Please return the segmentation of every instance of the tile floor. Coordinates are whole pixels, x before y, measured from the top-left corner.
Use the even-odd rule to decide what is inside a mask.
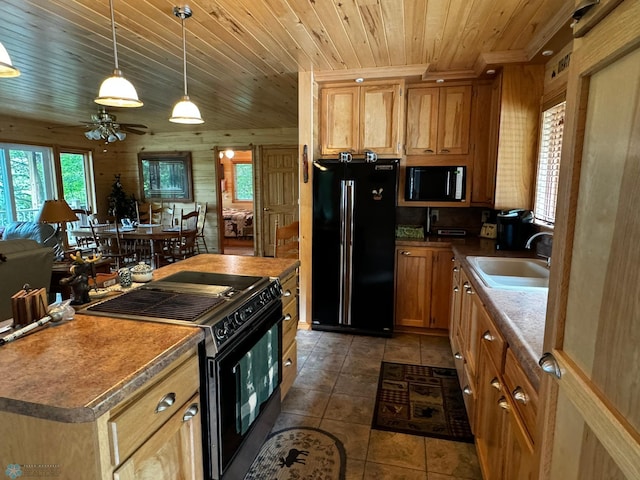
[[[283,403],[274,431],[293,426],[310,426],[320,428],[333,434],[341,440],[345,447],[347,459],[347,480],[470,480],[482,480],[474,445],[419,436],[373,430],[371,426],[381,361],[431,365],[454,368],[453,359],[447,337],[422,336],[396,333],[391,339],[307,330],[299,330],[297,334],[298,356],[298,376]]]

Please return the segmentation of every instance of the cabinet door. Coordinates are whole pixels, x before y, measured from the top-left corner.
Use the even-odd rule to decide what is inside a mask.
[[[428,327],[430,311],[431,274],[433,262],[433,255],[432,250],[426,248],[412,247],[396,248],[396,324],[401,326],[420,327]]]
[[[453,346],[453,340],[457,334],[457,331],[460,327],[461,306],[462,294],[463,293],[461,285],[462,285],[461,279],[461,267],[458,261],[453,263],[453,269],[451,295],[450,317],[449,330],[449,337]]]
[[[516,412],[508,410],[505,428],[503,477],[506,480],[512,479],[523,480],[530,480],[532,477],[533,455],[533,447]]]
[[[637,241],[640,231],[640,197],[636,191],[640,182],[640,101],[640,21],[640,2],[623,2],[580,40],[571,58],[559,194],[558,212],[575,212],[575,218],[563,218],[556,223],[549,302],[544,349],[556,358],[544,357],[544,369],[554,376],[544,376],[540,404],[545,410],[541,415],[547,422],[541,439],[535,443],[543,448],[542,465],[551,465],[539,478],[575,480],[618,479],[640,479],[640,384],[638,380],[638,361],[640,354],[639,300],[640,296],[640,252]],[[627,19],[637,20],[627,25]]]
[[[480,347],[477,392],[478,403],[476,410],[476,425],[475,432],[477,450],[484,480],[501,480],[503,471],[506,419],[506,409],[509,405],[499,373],[484,345]],[[504,480],[520,479],[518,477],[510,477]]]
[[[450,300],[452,285],[452,259],[453,255],[451,250],[447,249],[436,249],[433,254],[432,285],[431,291],[430,328],[439,329],[447,329],[449,325],[451,300]]]
[[[195,395],[127,460],[114,473],[114,480],[131,480],[145,478],[157,480],[173,480],[177,479],[192,480],[198,480],[203,479],[202,445],[199,395]]]
[[[358,151],[371,150],[379,154],[399,154],[399,120],[400,98],[400,84],[361,87],[360,100],[360,138]]]
[[[497,146],[498,140],[498,130],[500,106],[500,76],[491,83],[482,83],[475,86],[475,94],[473,98],[472,117],[473,141],[474,145],[473,152],[473,165],[471,199],[471,205],[492,207],[494,202]]]
[[[475,375],[477,362],[479,334],[478,329],[479,309],[483,308],[481,303],[477,298],[474,290],[463,271],[462,279],[463,285],[462,290],[461,315],[459,334],[461,342],[461,346],[465,360],[472,375]]]
[[[333,87],[321,89],[321,154],[336,154],[343,151],[357,152],[359,145],[359,113],[360,87]]]
[[[469,150],[469,137],[471,108],[472,86],[458,86],[456,87],[446,87],[440,88],[440,93],[438,113],[438,121],[437,154],[468,154]]]
[[[406,155],[414,155],[435,154],[437,146],[438,116],[439,88],[416,88],[408,90],[407,95],[406,149]]]

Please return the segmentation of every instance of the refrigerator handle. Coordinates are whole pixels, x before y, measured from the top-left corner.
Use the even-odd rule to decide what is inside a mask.
[[[355,182],[352,180],[341,180],[341,187],[340,212],[341,227],[340,264],[340,307],[338,323],[341,325],[351,325],[351,305],[352,279],[353,230],[354,229],[353,220],[355,189]]]

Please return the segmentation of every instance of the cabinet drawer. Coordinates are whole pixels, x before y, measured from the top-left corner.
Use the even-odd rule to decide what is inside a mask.
[[[298,277],[295,273],[284,280],[282,284],[283,293],[282,300],[283,304],[283,308],[287,308],[290,303],[295,303],[297,307],[297,281]]]
[[[291,302],[283,309],[283,315],[284,317],[282,331],[283,340],[282,345],[283,351],[286,351],[295,339],[298,321],[297,302]]]
[[[295,380],[297,373],[297,343],[294,341],[287,351],[284,352],[282,359],[282,369],[281,396],[283,400]]]
[[[504,376],[504,380],[510,396],[518,414],[520,415],[531,439],[534,439],[535,428],[538,405],[538,396],[537,392],[530,383],[520,365],[509,347],[506,353]]]
[[[115,411],[108,423],[113,465],[117,465],[127,458],[199,390],[199,371],[197,355],[191,353],[188,359],[184,360],[177,366],[170,366],[167,373],[163,375],[160,379],[125,403]]]
[[[476,384],[468,369],[466,363],[463,367],[463,376],[461,379],[461,385],[463,398],[465,405],[470,426],[473,433],[475,430],[475,408],[477,400]]]
[[[484,308],[479,309],[478,328],[479,339],[480,343],[485,345],[489,354],[498,370],[502,371],[506,346],[506,342]]]

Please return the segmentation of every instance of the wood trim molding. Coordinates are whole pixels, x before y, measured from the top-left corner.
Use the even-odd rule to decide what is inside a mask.
[[[422,77],[428,70],[430,64],[419,64],[417,65],[398,66],[386,67],[378,67],[355,69],[328,71],[321,71],[313,72],[313,77],[316,82],[320,83],[338,81],[354,80],[356,78],[361,77],[367,79],[386,79],[395,78]]]

